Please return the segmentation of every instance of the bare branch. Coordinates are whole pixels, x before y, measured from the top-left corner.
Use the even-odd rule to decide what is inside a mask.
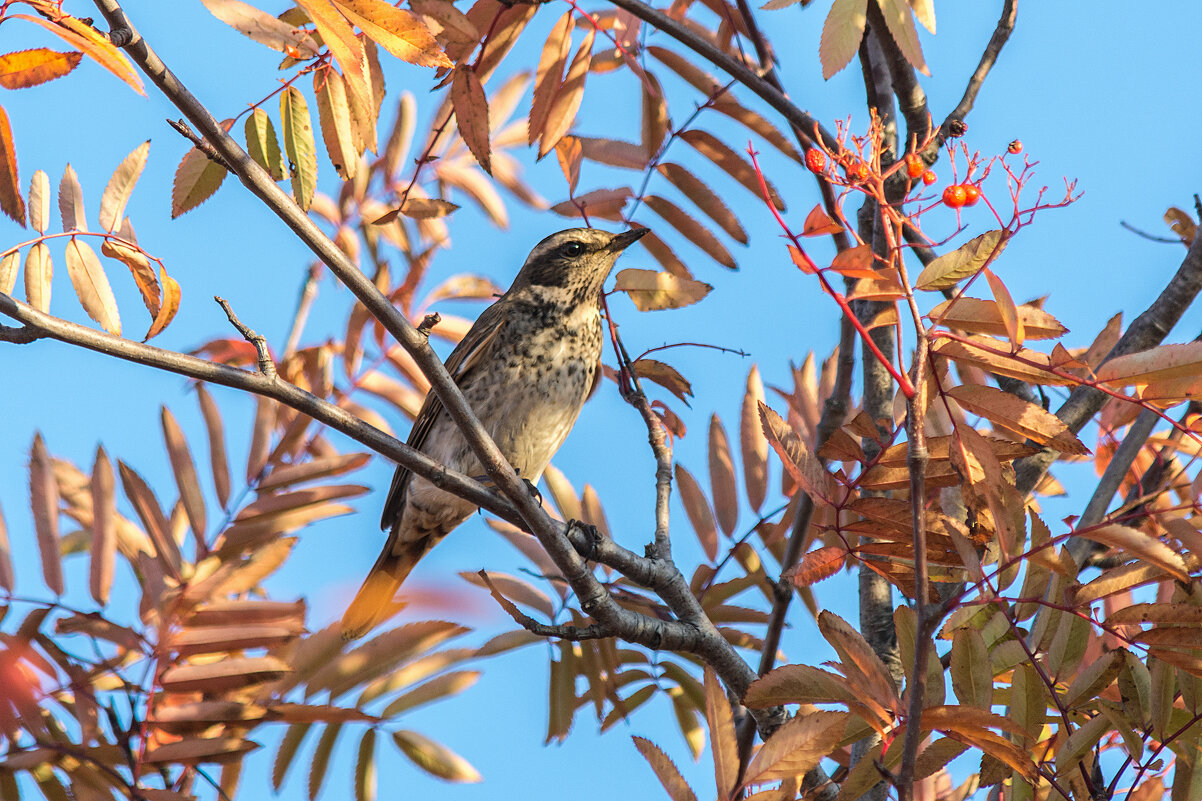
[[[952,120],[963,120],[973,108],[977,96],[985,80],[1014,29],[1017,12],[1017,0],[1005,0],[999,21],[980,59],[978,66],[970,78],[961,100],[945,120],[941,127],[937,142],[943,143]]]
[[[246,340],[254,346],[257,354],[259,371],[264,377],[274,380],[278,375],[265,338],[242,323],[228,302],[223,298],[215,295],[214,300],[221,306],[230,322]]]

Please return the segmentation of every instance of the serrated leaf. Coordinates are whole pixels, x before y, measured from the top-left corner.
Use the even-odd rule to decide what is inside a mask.
[[[769,444],[762,431],[759,415],[759,406],[764,400],[764,389],[757,366],[753,365],[748,375],[741,411],[740,430],[740,444],[747,498],[753,509],[758,512],[766,497],[767,481],[767,459]]]
[[[573,217],[582,217],[581,207],[589,217],[618,221],[622,221],[622,210],[633,193],[629,186],[616,189],[604,189],[594,190],[567,201],[551,206],[550,211],[562,216]],[[644,247],[651,235],[643,238]]]
[[[332,69],[314,71],[314,88],[323,140],[331,162],[339,176],[344,180],[353,178],[359,163],[359,154],[356,149],[352,127],[352,117],[346,94],[345,84],[341,75]]]
[[[82,188],[73,167],[68,163],[64,169],[64,173],[59,185],[58,201],[64,232],[69,232],[74,230],[87,231],[86,218],[83,201]]]
[[[737,263],[723,244],[706,228],[670,201],[655,195],[649,195],[644,198],[644,203],[690,241],[724,267],[733,270],[737,270]]]
[[[308,723],[290,724],[281,742],[273,763],[271,781],[273,789],[278,792],[282,785],[293,760],[312,724]]]
[[[683,777],[674,763],[660,748],[650,741],[635,735],[632,739],[636,747],[653,769],[661,784],[667,792],[672,801],[696,801],[696,796]]]
[[[817,457],[811,453],[802,440],[775,411],[760,402],[759,413],[763,434],[781,458],[786,469],[801,488],[815,502],[834,504],[834,485],[831,477]]]
[[[309,58],[317,54],[317,49],[311,37],[294,26],[240,0],[200,0],[212,15],[251,39],[271,49],[289,54],[299,59]]]
[[[12,90],[32,87],[64,76],[77,67],[82,58],[82,52],[59,52],[44,48],[36,48],[27,50],[0,55],[0,86]]]
[[[121,262],[128,268],[142,297],[144,304],[153,318],[161,308],[161,289],[155,273],[146,254],[138,248],[118,239],[106,238],[100,248],[103,255]]]
[[[916,289],[928,291],[940,291],[954,287],[960,281],[969,277],[988,265],[998,257],[1007,245],[1010,234],[1004,230],[993,230],[977,236],[954,251],[941,255],[928,264],[919,275],[914,284]]]
[[[741,244],[747,244],[748,237],[738,220],[717,194],[712,191],[710,187],[682,166],[667,162],[659,165],[656,169],[730,236]]]
[[[307,104],[302,93],[290,85],[281,94],[280,100],[281,118],[281,131],[286,155],[289,161],[293,195],[300,208],[307,211],[312,201],[317,177],[317,167],[314,134]]]
[[[563,71],[571,45],[571,33],[573,29],[573,11],[568,11],[562,15],[552,28],[543,46],[535,76],[534,92],[528,122],[528,144],[533,145],[543,133],[552,104],[559,87]]]
[[[160,267],[159,276],[162,289],[162,302],[151,326],[143,340],[146,341],[152,338],[165,329],[173,319],[179,308],[181,297],[181,290],[179,284]]]
[[[988,710],[992,706],[993,686],[992,670],[990,668],[989,653],[980,630],[967,626],[956,630],[951,653],[951,664],[950,669],[953,690],[957,698],[962,704]]]
[[[374,145],[375,109],[368,70],[366,54],[363,42],[356,36],[352,27],[347,21],[347,16],[354,16],[347,7],[336,8],[329,0],[297,0],[297,6],[304,10],[342,71],[352,109],[366,116],[361,122],[372,131],[371,144]],[[282,134],[287,139],[287,131]]]
[[[1197,376],[1202,373],[1202,340],[1188,343],[1163,345],[1135,353],[1121,355],[1108,360],[1097,369],[1097,377],[1099,381],[1115,386],[1146,385],[1150,383]]]
[[[58,36],[70,45],[80,50],[143,96],[145,95],[138,73],[123,53],[113,45],[109,38],[91,25],[91,21],[77,18],[59,11],[54,20],[22,14],[8,14],[7,19],[20,19],[40,26]]]
[[[275,181],[283,180],[287,174],[273,124],[268,114],[257,107],[246,120],[245,129],[248,155],[261,167],[268,172]]]
[[[682,504],[708,560],[712,562],[716,559],[718,545],[717,530],[708,500],[697,481],[687,469],[677,461],[675,468],[675,476]]]
[[[929,76],[930,72],[926,64],[918,38],[911,9],[905,0],[877,0],[889,32],[906,60],[920,73]]]
[[[77,296],[85,311],[109,333],[120,336],[121,332],[120,318],[114,295],[99,259],[87,244],[73,236],[66,246],[65,259],[68,273]]]
[[[360,28],[367,36],[401,60],[420,66],[445,68],[452,66],[452,62],[440,49],[433,35],[417,16],[381,0],[336,0],[340,11]]]
[[[1164,571],[1180,581],[1188,583],[1190,579],[1190,573],[1182,555],[1160,540],[1138,529],[1116,524],[1111,524],[1093,528],[1082,528],[1077,531],[1076,535],[1123,551]]]
[[[486,172],[491,174],[488,102],[479,78],[474,70],[468,65],[459,65],[454,70],[451,93],[459,134],[476,160]]]
[[[0,211],[19,223],[24,228],[26,224],[26,213],[25,202],[21,195],[18,172],[18,167],[14,140],[7,113],[4,109],[0,106]]]
[[[1064,453],[1079,455],[1089,454],[1089,450],[1071,431],[1066,424],[1053,414],[1012,394],[995,388],[982,385],[961,385],[947,390],[946,394],[956,400],[965,411],[982,416],[1001,427],[1018,433],[1044,445],[1049,445]]]
[[[215,193],[225,179],[227,172],[225,168],[209,159],[204,153],[196,148],[192,148],[185,154],[175,173],[172,192],[172,219],[176,218],[200,205]]]
[[[682,278],[669,273],[630,268],[619,271],[615,279],[615,291],[626,292],[640,311],[658,310],[683,307],[698,302],[712,290],[711,285],[688,278]]]
[[[790,719],[776,731],[760,749],[750,763],[744,777],[745,783],[758,783],[791,778],[809,771],[831,752],[843,737],[850,715],[844,712],[826,711],[816,711]]]
[[[419,767],[434,776],[454,782],[475,783],[483,780],[478,771],[467,761],[446,747],[416,732],[404,730],[391,733],[394,741],[399,749]]]
[[[753,166],[745,159],[718,138],[709,132],[698,129],[691,129],[682,133],[680,137],[701,154],[727,173],[759,199],[761,193],[758,177]],[[773,204],[778,211],[785,212],[785,205],[772,183],[764,179]]]
[[[795,586],[799,588],[808,587],[834,575],[843,567],[847,554],[846,548],[836,546],[831,546],[817,549],[806,553],[795,567],[788,572],[788,576]]]
[[[647,158],[651,158],[660,152],[671,125],[666,99],[658,80],[651,73],[647,73],[642,83],[641,148]]]
[[[550,103],[539,149],[540,159],[550,152],[564,135],[569,132],[582,102],[586,79],[588,75],[595,29],[590,27],[586,33],[569,66],[563,80]]]
[[[100,227],[106,231],[112,232],[121,224],[128,201],[146,163],[151,142],[147,140],[127,156],[113,173],[101,197],[99,216]]]
[[[688,400],[693,394],[690,382],[674,368],[667,364],[654,359],[641,358],[631,363],[631,369],[638,377],[649,380],[666,388],[688,406]]]
[[[706,715],[710,736],[714,762],[716,786],[719,798],[729,798],[737,783],[739,768],[736,738],[731,705],[714,671],[707,667],[704,674],[704,684],[706,696]]]
[[[315,801],[320,792],[328,773],[329,762],[342,726],[339,722],[333,724],[327,724],[317,745],[310,763],[307,786],[309,801]]]

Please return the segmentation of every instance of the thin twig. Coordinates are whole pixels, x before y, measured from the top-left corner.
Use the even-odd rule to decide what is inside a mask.
[[[167,123],[189,141],[211,161],[229,171],[228,164],[209,142],[194,133],[184,120],[176,120],[166,119]]]
[[[265,338],[242,323],[227,300],[215,295],[214,300],[221,306],[230,322],[247,341],[254,346],[257,354],[259,371],[266,379],[273,380],[277,379],[277,372]]]

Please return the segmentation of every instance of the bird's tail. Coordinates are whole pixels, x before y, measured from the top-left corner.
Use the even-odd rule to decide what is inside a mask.
[[[348,641],[361,637],[381,621],[396,593],[413,568],[429,549],[429,543],[424,539],[402,548],[400,553],[395,553],[391,542],[386,546],[342,618],[341,625],[343,639]]]

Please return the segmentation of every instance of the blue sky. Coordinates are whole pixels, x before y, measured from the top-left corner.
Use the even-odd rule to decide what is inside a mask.
[[[1194,146],[1202,115],[1189,90],[1202,61],[1195,42],[1202,6],[1183,0],[1157,4],[1155,11],[1061,2],[1022,3],[1017,28],[969,118],[968,146],[992,154],[1017,137],[1040,163],[1037,181],[1056,189],[1064,176],[1077,179],[1084,196],[1069,209],[1045,212],[1010,245],[997,268],[1017,302],[1049,294],[1046,308],[1068,326],[1067,346],[1086,346],[1110,316],[1121,310],[1129,321],[1151,301],[1181,261],[1182,247],[1146,241],[1119,227],[1120,220],[1165,236],[1161,215],[1172,204],[1191,211],[1200,173]],[[211,296],[226,296],[245,321],[281,348],[310,254],[232,179],[205,205],[173,222],[169,214],[170,179],[187,146],[162,120],[180,115],[152,91],[146,100],[87,62],[67,79],[0,97],[12,121],[23,182],[43,168],[56,186],[67,161],[79,172],[91,221],[106,180],[123,156],[150,137],[151,158],[128,210],[144,247],[162,258],[184,289],[180,314],[156,345],[185,351],[214,336],[233,336]],[[545,748],[547,649],[536,646],[486,662],[481,682],[458,699],[415,712],[404,723],[447,744],[471,761],[486,777],[481,786],[446,785],[391,757],[382,768],[381,787],[454,799],[547,798],[659,797],[655,780],[632,746],[628,735],[648,736],[672,754],[702,797],[713,792],[708,756],[692,765],[666,702],[656,702],[601,737],[585,712],[565,744]],[[693,409],[677,409],[691,433],[676,445],[676,457],[704,481],[708,417],[716,411],[736,437],[743,380],[754,362],[769,384],[788,385],[788,361],[830,352],[836,329],[836,309],[792,266],[762,203],[723,177],[714,180],[752,235],[751,248],[733,250],[742,269],[730,274],[676,239],[672,244],[714,292],[695,308],[641,315],[622,297],[610,302],[631,351],[675,341],[699,341],[745,350],[748,358],[690,349],[669,350],[667,358],[694,383]],[[43,597],[28,505],[26,462],[34,430],[42,432],[52,453],[89,466],[97,443],[150,478],[163,499],[173,492],[157,419],[160,403],[171,407],[201,454],[204,428],[185,380],[50,342],[0,348],[6,390],[0,398],[0,500],[16,556],[19,593]],[[162,4],[143,1],[126,5],[131,18],[168,64],[220,119],[274,90],[276,56],[212,19],[198,2]],[[650,534],[654,467],[640,421],[608,383],[586,409],[555,463],[580,487],[596,486],[618,540],[637,551]],[[314,630],[334,618],[381,545],[375,523],[392,468],[378,460],[352,478],[378,490],[355,503],[364,513],[305,528],[293,557],[271,584],[277,598],[306,593]],[[773,35],[790,95],[827,126],[850,115],[856,131],[866,126],[860,71],[852,67],[824,83],[816,53],[826,2],[757,14]],[[522,560],[475,518],[429,556],[412,578],[412,588],[470,599],[464,609],[421,609],[423,615],[453,614],[485,636],[512,626],[483,593],[467,587],[454,573],[483,567],[514,572]],[[467,205],[452,218],[453,249],[437,258],[427,285],[458,272],[484,272],[505,287],[533,243],[572,222],[512,205],[512,228],[499,233]],[[995,23],[1000,3],[937,3],[938,35],[920,34],[932,76],[924,85],[938,120],[957,100]],[[629,75],[592,77],[577,127],[580,134],[638,138],[638,109]],[[813,181],[760,146],[768,173],[784,194],[795,226],[818,200]],[[323,281],[306,341],[339,335],[350,294]],[[235,466],[254,410],[250,400],[214,387],[224,413]],[[413,88],[423,121],[435,110],[425,70],[388,65],[389,89]],[[539,13],[509,61],[512,67],[535,60],[543,35],[566,7],[553,5]],[[1061,469],[1071,497],[1049,504],[1048,522],[1082,511],[1088,468]],[[798,614],[783,646],[792,658],[812,660],[823,646],[809,621]],[[821,602],[854,621],[854,582],[840,576],[818,588]],[[144,310],[127,278],[112,277],[129,334],[145,331]],[[567,196],[551,159],[527,168],[531,183],[553,203]],[[261,796],[274,750],[270,738],[243,774],[246,798]],[[348,797],[353,754],[344,746],[336,758],[323,798]],[[53,311],[83,322],[68,283],[58,250]],[[688,521],[674,508],[677,554],[687,575],[698,557]],[[635,184],[637,177],[586,165],[581,187]],[[69,600],[87,607],[85,563],[68,559]],[[4,50],[56,44],[12,21]],[[695,99],[665,78],[676,123],[686,119]],[[726,135],[739,150],[744,132],[704,115],[699,126]],[[929,233],[954,230],[952,213],[939,209],[923,219]],[[1202,315],[1191,311],[1169,341],[1185,341],[1198,334]],[[2,220],[0,240],[6,247],[31,235]],[[319,154],[320,191],[337,192],[333,171]],[[618,266],[655,267],[647,252],[634,248]],[[980,207],[965,216],[972,235],[992,226]],[[286,784],[283,798],[305,798],[303,775]],[[80,16],[93,13],[90,4],[66,4]],[[777,120],[746,94],[739,99]],[[755,520],[745,507],[739,530]],[[684,145],[670,159],[691,157]],[[473,316],[475,307],[447,307]]]

